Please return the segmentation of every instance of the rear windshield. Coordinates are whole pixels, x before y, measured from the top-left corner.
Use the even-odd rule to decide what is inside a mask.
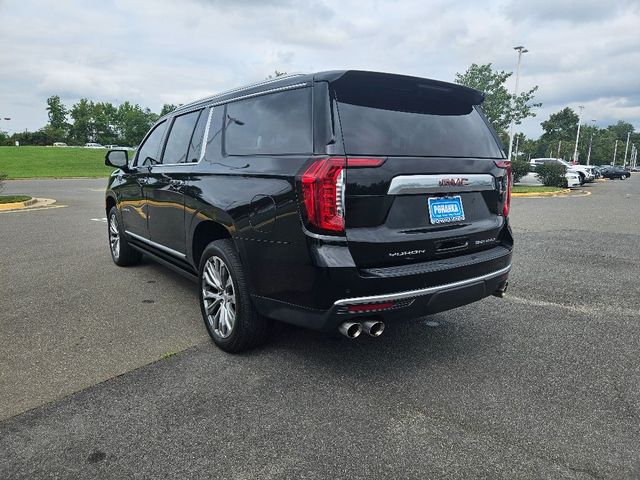
[[[440,94],[436,91],[422,91],[411,89],[398,89],[361,85],[357,88],[344,89],[336,92],[346,154],[358,155],[419,156],[501,158],[503,154],[490,129],[476,107],[467,101],[458,99],[450,94]]]

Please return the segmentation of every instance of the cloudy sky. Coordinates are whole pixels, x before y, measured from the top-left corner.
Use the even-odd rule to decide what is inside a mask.
[[[531,137],[541,134],[540,121],[565,106],[585,105],[584,122],[594,119],[602,126],[624,119],[640,130],[640,0],[557,0],[480,2],[472,0],[323,0],[126,0],[76,1],[0,0],[0,116],[13,118],[0,124],[3,130],[37,129],[46,123],[45,99],[57,93],[68,106],[81,98],[118,103],[128,99],[159,112],[163,103],[181,103],[264,78],[275,70],[301,72],[348,68],[395,72],[450,81],[472,63],[493,63],[497,69],[515,70],[516,55],[512,46],[523,44],[531,51],[522,58],[521,89],[539,85],[537,100],[544,103],[536,118],[527,120],[519,129]]]

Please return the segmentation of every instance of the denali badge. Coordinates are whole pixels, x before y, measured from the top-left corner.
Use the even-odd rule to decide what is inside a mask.
[[[475,245],[480,245],[493,242],[497,239],[494,237],[495,238],[490,238],[479,240],[475,240]]]
[[[427,252],[424,250],[415,250],[411,251],[407,251],[390,253],[388,255],[392,257],[400,256],[404,256],[421,254]]]
[[[439,182],[439,186],[456,186],[454,187],[465,186],[469,184],[469,183],[467,178],[452,178],[448,179],[440,179]]]

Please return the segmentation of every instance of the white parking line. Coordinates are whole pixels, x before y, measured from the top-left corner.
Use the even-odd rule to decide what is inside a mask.
[[[93,221],[105,223],[107,223],[107,218],[92,218],[89,220]]]

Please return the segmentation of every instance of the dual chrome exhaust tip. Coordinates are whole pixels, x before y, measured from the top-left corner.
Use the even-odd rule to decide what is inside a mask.
[[[382,321],[374,320],[368,320],[361,323],[359,322],[349,322],[351,321],[343,322],[339,327],[339,331],[345,336],[352,339],[360,336],[363,331],[373,337],[378,337],[384,332],[385,325]]]

